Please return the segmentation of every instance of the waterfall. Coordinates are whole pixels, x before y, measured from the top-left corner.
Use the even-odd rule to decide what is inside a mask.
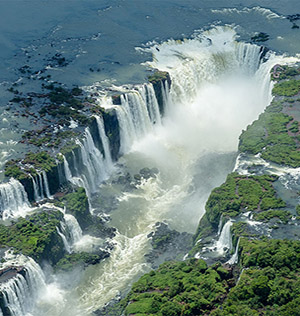
[[[79,176],[82,179],[83,183],[87,184],[87,188],[90,193],[96,192],[98,186],[103,180],[107,178],[107,174],[103,160],[103,156],[97,147],[96,147],[90,132],[89,128],[85,128],[85,136],[82,141],[76,140],[76,142],[80,147],[81,156],[83,164],[85,168]],[[77,161],[75,161],[75,168],[80,169],[77,164]]]
[[[52,199],[52,197],[50,193],[47,175],[45,171],[43,170],[42,172],[38,173],[36,178],[29,174],[30,178],[31,176],[33,186],[34,194],[34,198],[36,202],[42,201],[45,197],[49,199]]]
[[[0,290],[3,294],[3,300],[4,306],[8,308],[10,312],[13,316],[24,316],[31,311],[40,292],[45,286],[45,277],[39,265],[32,259],[23,255],[15,255],[8,251],[7,251],[4,258],[5,262],[1,268],[8,269],[13,268],[17,269],[24,268],[24,273],[18,272],[12,277],[0,284]]]
[[[240,66],[248,75],[254,75],[257,70],[258,70],[260,63],[260,57],[262,53],[261,48],[260,46],[255,45],[241,42],[236,44],[236,56]]]
[[[217,235],[219,236],[220,235],[223,223],[223,214],[221,214],[218,226],[218,231]]]
[[[48,199],[52,199],[52,197],[50,193],[48,181],[46,172],[43,169],[42,174],[44,185],[46,196]]]
[[[72,245],[78,242],[83,237],[82,232],[82,230],[78,222],[74,216],[70,214],[65,214],[64,217],[65,222],[70,234]]]
[[[63,212],[64,216],[64,220],[60,222],[60,228],[56,227],[58,233],[62,239],[65,248],[68,253],[72,253],[75,244],[79,242],[83,237],[82,230],[77,220],[73,215],[64,213],[66,212],[64,211],[66,210],[58,209]]]
[[[239,238],[237,243],[235,251],[231,258],[225,263],[227,263],[231,265],[232,265],[238,262],[238,253],[240,238]]]
[[[69,165],[67,160],[64,155],[63,157],[64,161],[64,173],[66,177],[67,180],[76,186],[83,187],[85,188],[87,194],[89,194],[89,189],[88,191],[89,186],[86,178],[82,173],[81,178],[76,176],[72,176],[71,169],[70,171]],[[76,167],[75,170],[76,172]],[[75,157],[74,155],[73,157]]]
[[[57,226],[56,228],[57,232],[62,239],[65,249],[68,253],[71,253],[72,252],[71,248],[72,248],[66,236],[67,234],[67,233],[66,229],[65,224],[64,222],[60,222],[60,225],[62,229],[62,232]]]
[[[222,256],[225,252],[224,249],[228,249],[228,250],[232,249],[232,238],[230,230],[233,223],[232,220],[228,220],[224,226],[222,230],[219,238],[215,245],[215,246],[217,249],[216,251],[220,253]]]
[[[44,198],[43,182],[42,176],[41,173],[38,173],[38,177],[39,191],[40,195],[38,196],[40,196],[40,200],[43,200]]]
[[[2,215],[2,219],[6,219],[12,217],[16,217],[24,215],[30,210],[30,205],[28,199],[27,194],[24,189],[24,188],[20,182],[12,178],[11,178],[8,183],[0,184],[0,214]]]
[[[116,107],[116,111],[120,127],[121,145],[120,152],[123,154],[129,151],[134,141],[138,140],[144,136],[150,131],[151,131],[154,124],[161,125],[161,119],[158,104],[152,84],[145,84],[136,88],[138,90],[133,90],[121,96],[121,105]]]
[[[41,200],[40,196],[39,195],[38,187],[36,183],[35,179],[30,173],[29,175],[32,180],[33,187],[34,191],[34,200],[37,202]]]
[[[110,149],[109,140],[105,132],[103,118],[98,116],[95,116],[98,128],[100,138],[103,146],[104,154],[105,159],[106,169],[108,172],[112,170],[113,168],[113,164]]]
[[[161,124],[161,117],[158,104],[153,86],[152,84],[145,84],[143,85],[138,87],[138,89],[140,96],[141,96],[143,101],[146,105],[150,120],[152,124]]]

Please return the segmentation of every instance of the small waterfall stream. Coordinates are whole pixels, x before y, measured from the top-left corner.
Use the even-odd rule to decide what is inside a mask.
[[[29,175],[32,180],[33,187],[34,193],[34,200],[37,202],[39,202],[45,199],[45,198],[52,199],[52,197],[50,193],[47,175],[45,171],[44,170],[42,171],[37,173],[37,177],[35,177],[30,174]]]
[[[231,232],[230,230],[233,223],[232,220],[228,220],[224,226],[223,227],[220,235],[218,240],[215,245],[216,249],[216,251],[222,255],[229,250],[233,249],[232,248],[232,237]]]
[[[238,262],[238,256],[239,246],[240,238],[239,238],[236,246],[235,251],[231,258],[226,262],[231,265],[232,265]]]
[[[47,175],[45,171],[43,169],[42,173],[42,177],[44,185],[44,189],[46,196],[48,199],[52,199],[52,197],[50,193],[48,181]]]
[[[109,140],[105,132],[103,118],[99,116],[95,116],[97,123],[99,134],[103,146],[104,154],[104,160],[106,167],[107,168],[105,168],[107,172],[111,172],[113,169],[113,163],[110,150]]]

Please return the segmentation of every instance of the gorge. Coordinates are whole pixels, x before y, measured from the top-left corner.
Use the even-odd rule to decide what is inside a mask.
[[[27,149],[17,157],[5,161],[5,180],[0,186],[1,235],[2,254],[0,292],[0,305],[3,315],[121,315],[122,311],[115,311],[103,308],[110,302],[123,298],[121,309],[127,314],[139,314],[144,315],[177,311],[178,305],[161,306],[167,302],[158,299],[159,309],[153,310],[141,301],[146,298],[152,305],[153,297],[142,297],[144,293],[155,291],[162,292],[168,285],[154,284],[149,290],[142,280],[157,276],[163,268],[150,272],[134,285],[132,291],[126,296],[134,282],[156,265],[170,259],[184,262],[164,264],[176,269],[177,264],[187,272],[196,270],[208,274],[218,282],[219,275],[229,290],[235,286],[231,281],[234,270],[225,270],[216,260],[233,265],[239,261],[243,267],[252,266],[245,258],[259,243],[254,237],[265,236],[282,239],[289,225],[290,239],[297,239],[297,225],[298,155],[297,125],[298,119],[298,58],[276,54],[257,44],[237,40],[237,30],[231,26],[216,26],[179,40],[168,40],[136,48],[140,54],[152,55],[152,59],[145,64],[151,71],[146,83],[104,87],[99,83],[70,89],[48,78],[43,81],[40,92],[27,94],[16,92],[16,86],[9,87],[13,96],[11,108],[19,103],[18,116],[34,121],[34,113],[39,113],[37,126],[24,132],[21,142]],[[170,251],[164,257],[164,244],[173,249],[172,240],[185,240],[178,251]],[[219,306],[220,301],[206,300],[195,313]],[[277,145],[289,145],[282,156],[271,151],[275,141]],[[281,81],[277,85],[277,97],[272,101],[272,90],[276,80]],[[282,222],[269,224],[264,222],[276,218]],[[285,87],[281,80],[293,83],[292,87]],[[270,105],[260,119],[247,128]],[[248,246],[245,237],[252,240]],[[148,258],[152,252],[154,262]],[[206,266],[202,259],[206,260],[210,267]],[[177,294],[184,290],[174,289]],[[14,255],[8,247],[15,249]]]

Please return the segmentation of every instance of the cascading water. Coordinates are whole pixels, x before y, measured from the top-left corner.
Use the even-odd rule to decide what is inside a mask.
[[[38,173],[38,178],[37,176],[39,188],[39,195],[41,200],[43,200],[45,198],[44,194],[43,183],[43,179],[41,173]]]
[[[232,249],[232,237],[231,232],[230,230],[233,223],[231,220],[228,220],[224,226],[222,230],[219,238],[215,245],[216,249],[217,252],[221,255],[222,255],[227,251]]]
[[[269,72],[273,64],[285,62],[283,58],[270,55],[267,62],[260,62],[261,52],[259,46],[235,42],[236,33],[231,29],[219,27],[188,40],[180,41],[171,40],[147,49],[154,57],[149,65],[162,71],[168,71],[171,77],[172,83],[170,92],[163,90],[163,99],[168,103],[165,117],[161,125],[154,117],[157,112],[149,110],[149,91],[144,96],[139,88],[121,97],[121,105],[112,105],[116,110],[120,128],[122,153],[128,153],[122,158],[122,162],[133,174],[145,166],[156,167],[160,170],[158,176],[145,181],[133,191],[119,196],[119,204],[111,215],[111,224],[119,230],[114,239],[115,247],[109,258],[100,264],[88,268],[78,287],[66,296],[67,300],[55,315],[72,315],[70,311],[75,296],[81,315],[87,315],[103,305],[120,293],[124,292],[141,273],[149,269],[144,257],[149,249],[148,235],[157,221],[168,220],[173,228],[194,232],[201,216],[203,215],[205,202],[212,188],[221,184],[232,169],[234,164],[230,159],[218,170],[225,154],[235,157],[238,143],[238,137],[243,129],[259,115],[271,100],[271,88]],[[87,138],[78,144],[81,148],[82,160],[85,166],[83,176],[78,173],[81,169],[74,158],[72,170],[66,171],[67,178],[74,179],[76,169],[76,176],[93,191],[97,187],[95,177],[102,170],[95,160],[103,162],[102,153],[93,150]],[[230,227],[233,223],[229,220],[223,228],[216,246],[220,253],[226,248],[231,248]],[[39,311],[39,316],[47,315],[47,306]],[[204,162],[207,155],[214,157],[204,166]],[[195,177],[201,168],[201,178]],[[146,84],[140,89],[148,89]],[[65,169],[70,169],[65,162]]]
[[[218,234],[217,232],[218,236],[219,236],[221,232],[223,224],[223,214],[221,214],[218,226]]]
[[[65,158],[64,160],[65,174],[67,179],[72,183],[79,184],[85,188],[88,194],[96,192],[99,184],[108,177],[108,173],[105,168],[105,166],[102,155],[98,148],[96,147],[90,132],[89,128],[85,128],[84,138],[82,141],[76,140],[76,144],[79,145],[80,149],[81,158],[84,166],[80,166],[80,164],[73,153],[74,163],[74,168],[77,174],[73,177],[72,173]]]
[[[39,190],[36,182],[34,177],[29,174],[29,175],[32,180],[33,187],[34,191],[34,200],[38,202],[39,200],[40,202],[41,198],[39,194]]]
[[[283,62],[283,58],[270,55],[267,62],[261,63],[261,48],[255,45],[239,43],[235,41],[235,32],[228,28],[217,28],[197,38],[181,42],[169,41],[153,47],[148,50],[154,55],[153,62],[148,63],[153,67],[170,73],[172,84],[170,93],[163,98],[168,103],[166,116],[162,125],[158,125],[148,131],[147,136],[143,137],[145,123],[137,126],[132,117],[140,117],[135,113],[130,112],[130,105],[137,101],[137,97],[132,95],[123,98],[121,106],[116,107],[121,129],[123,152],[131,151],[126,161],[129,165],[132,158],[135,163],[138,156],[150,160],[161,172],[159,179],[163,179],[161,184],[156,178],[156,195],[158,191],[163,199],[176,187],[181,197],[172,195],[168,205],[161,206],[159,212],[153,214],[152,223],[158,220],[163,209],[166,217],[174,207],[177,211],[183,205],[176,206],[176,201],[184,201],[190,197],[196,198],[186,212],[169,218],[175,227],[183,222],[191,223],[186,218],[193,218],[193,223],[190,228],[193,232],[204,211],[204,203],[212,188],[225,180],[227,172],[223,172],[210,187],[198,189],[194,194],[190,194],[188,189],[201,161],[201,157],[209,153],[217,154],[236,151],[241,130],[259,115],[271,100],[271,88],[269,74],[271,67],[278,62]],[[140,205],[138,212],[133,211],[132,203],[142,203],[135,194],[128,194],[126,200],[130,206],[122,207],[112,215],[112,225],[121,229],[118,239],[131,236],[129,240],[135,244],[139,235],[140,245],[135,245],[135,254],[136,258],[147,249],[143,236],[150,231],[136,222],[146,214],[149,215],[149,209]],[[92,289],[83,288],[90,296],[84,295],[85,306],[90,306],[101,297],[102,302],[107,301],[113,297],[105,292],[115,280],[110,279],[110,285],[101,282],[101,289],[97,288],[98,280],[92,281]],[[216,245],[218,252],[224,254],[224,248],[232,249],[230,229],[233,221],[228,221],[220,232],[220,236]],[[120,257],[114,259],[113,254],[101,268],[100,278],[105,272],[124,260]],[[158,201],[150,195],[142,197],[152,206]],[[132,248],[127,244],[118,243],[123,251],[129,253]],[[124,289],[130,278],[126,276],[126,272],[122,270]],[[208,169],[203,171],[209,179],[212,175]],[[204,197],[200,207],[198,192]],[[122,285],[118,277],[118,289],[122,291]],[[227,167],[230,173],[233,164]],[[128,255],[124,267],[130,260]],[[132,277],[130,268],[127,273]],[[151,221],[144,221],[149,225]],[[200,180],[197,186],[202,185]],[[129,97],[133,99],[130,104]],[[164,187],[164,192],[159,191]]]
[[[236,246],[235,251],[231,258],[226,262],[231,265],[232,265],[238,262],[238,254],[239,246],[240,238],[239,238]]]
[[[43,180],[45,193],[47,198],[49,199],[53,198],[52,197],[50,193],[48,181],[47,175],[45,171],[42,171],[42,178]]]
[[[98,128],[100,138],[103,146],[104,154],[105,168],[107,172],[111,172],[113,169],[113,164],[110,149],[109,140],[105,132],[103,118],[99,116],[95,116]]]
[[[69,165],[67,160],[64,155],[63,157],[64,163],[64,173],[66,178],[69,182],[74,184],[75,186],[84,187],[87,193],[88,195],[89,193],[89,189],[88,191],[89,186],[85,176],[82,173],[81,177],[77,176],[72,176],[71,169],[70,171]],[[77,168],[75,168],[76,173],[77,172]]]
[[[66,226],[64,222],[61,222],[60,224],[60,228],[58,227],[56,227],[57,232],[62,239],[64,246],[65,250],[69,253],[73,252],[72,251],[72,246],[71,246],[69,241],[67,237],[67,233]]]
[[[28,199],[27,194],[24,189],[24,188],[20,182],[12,178],[11,178],[8,183],[0,184],[0,212],[2,219],[6,219],[11,217],[16,218],[14,217],[24,216],[30,209],[30,205]]]
[[[133,90],[121,96],[121,106],[115,106],[120,127],[121,141],[121,147],[120,151],[122,154],[127,153],[130,149],[132,144],[146,135],[153,129],[153,125],[161,125],[161,119],[158,104],[152,84],[145,84],[136,88],[138,90]]]
[[[44,200],[45,198],[52,199],[52,197],[50,193],[47,175],[45,171],[43,169],[43,171],[39,173],[38,172],[36,177],[34,177],[29,174],[30,178],[31,176],[34,192],[34,198],[36,202],[38,202]]]
[[[65,214],[64,217],[64,219],[70,233],[71,240],[72,244],[74,244],[80,241],[83,236],[82,234],[82,230],[78,222],[74,216],[70,214]]]
[[[23,316],[30,312],[34,306],[36,300],[40,291],[42,291],[45,286],[45,277],[39,265],[31,258],[20,255],[15,255],[7,251],[4,258],[5,262],[2,266],[2,268],[6,268],[21,267],[24,271],[24,273],[16,273],[14,277],[5,282],[0,284],[0,290],[3,294],[4,306],[8,308],[10,312],[13,316]]]

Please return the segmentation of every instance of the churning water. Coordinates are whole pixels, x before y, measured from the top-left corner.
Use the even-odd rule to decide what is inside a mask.
[[[148,235],[157,221],[168,221],[172,227],[182,231],[194,232],[204,211],[205,202],[212,188],[221,184],[234,166],[239,136],[242,130],[258,116],[271,100],[270,70],[276,63],[293,62],[293,60],[269,54],[263,63],[261,57],[262,52],[259,46],[236,41],[236,33],[231,27],[216,27],[209,31],[203,32],[188,40],[179,41],[171,40],[137,50],[153,54],[153,60],[147,63],[150,67],[169,72],[172,82],[171,88],[164,86],[166,114],[161,122],[157,114],[157,101],[151,98],[151,112],[145,105],[145,94],[150,95],[153,91],[151,85],[138,87],[132,94],[123,98],[120,106],[115,106],[119,120],[123,122],[121,133],[122,149],[125,154],[119,162],[132,174],[138,173],[142,167],[158,168],[159,172],[156,176],[143,180],[134,190],[117,193],[118,205],[111,215],[111,225],[119,230],[113,240],[115,245],[110,257],[98,265],[92,266],[82,273],[80,279],[72,283],[72,290],[56,280],[42,286],[43,290],[31,314],[41,316],[72,315],[88,315],[128,289],[132,282],[149,269],[144,257],[149,249]],[[84,139],[80,144],[82,156],[87,152],[92,153],[84,159],[85,170],[83,175],[71,173],[65,160],[65,166],[69,180],[74,183],[82,183],[93,192],[97,191],[102,180],[107,178],[105,164],[111,167],[111,157],[103,157],[93,144],[88,128]],[[46,186],[39,191],[48,195]]]
[[[150,269],[143,258],[149,249],[148,235],[157,221],[167,220],[175,228],[182,231],[194,232],[204,211],[204,204],[212,188],[222,183],[227,175],[233,168],[237,150],[238,138],[242,130],[259,115],[271,100],[271,84],[269,80],[269,71],[274,64],[293,61],[269,54],[266,62],[261,62],[261,48],[255,45],[236,42],[235,33],[231,28],[219,27],[203,33],[190,40],[178,41],[172,40],[144,49],[153,53],[153,60],[148,65],[170,73],[172,82],[171,91],[166,91],[167,112],[161,124],[145,128],[145,122],[149,122],[146,111],[139,113],[140,121],[136,120],[130,127],[134,136],[131,140],[131,144],[121,161],[132,174],[136,173],[145,166],[158,168],[159,173],[156,177],[143,181],[135,190],[118,194],[118,208],[113,211],[111,224],[119,230],[114,240],[115,246],[110,258],[98,265],[88,268],[77,288],[72,294],[78,297],[80,312],[90,313],[125,291],[139,275]],[[126,109],[128,105],[128,99],[123,99],[122,106]],[[126,134],[120,137],[126,140]],[[121,133],[128,133],[124,128]]]

